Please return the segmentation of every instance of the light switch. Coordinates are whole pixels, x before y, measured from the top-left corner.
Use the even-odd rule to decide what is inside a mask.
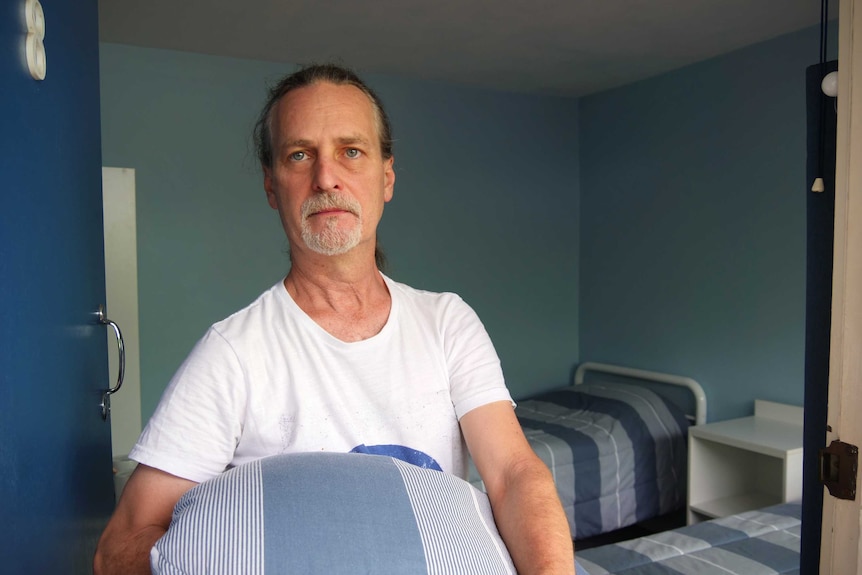
[[[41,5],[38,0],[26,0],[25,9],[25,17],[27,25],[27,33],[25,50],[29,69],[31,75],[34,79],[41,80],[45,79],[47,66],[46,59],[46,54],[43,41],[45,34],[45,22],[44,13]]]

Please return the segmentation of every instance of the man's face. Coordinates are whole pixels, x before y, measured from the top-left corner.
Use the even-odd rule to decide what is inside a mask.
[[[264,170],[264,185],[270,206],[278,210],[293,252],[307,250],[327,255],[342,254],[361,244],[375,241],[377,226],[382,215],[384,204],[392,198],[394,183],[393,158],[382,159],[376,116],[372,103],[366,95],[356,87],[319,82],[290,92],[274,107],[272,119],[273,166]]]

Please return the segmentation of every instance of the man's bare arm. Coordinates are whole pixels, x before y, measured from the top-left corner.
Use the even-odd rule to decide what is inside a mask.
[[[535,454],[524,436],[510,402],[495,402],[470,411],[461,418],[461,427],[474,462],[485,484],[498,529],[520,575],[566,575],[575,573],[574,552],[570,531],[549,470]]]
[[[145,465],[138,465],[128,481],[115,511],[99,541],[94,560],[94,575],[151,575],[149,553],[154,544],[167,530],[170,524],[173,508],[183,494],[197,484]]]

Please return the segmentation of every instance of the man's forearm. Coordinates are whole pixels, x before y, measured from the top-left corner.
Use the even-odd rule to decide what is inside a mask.
[[[99,543],[94,560],[94,575],[151,575],[150,558],[150,552],[156,541],[167,531],[163,528],[158,526],[152,526],[140,532],[130,539],[124,540],[112,539],[108,532]]]
[[[574,551],[569,527],[550,474],[544,465],[539,462],[520,471],[508,481],[501,493],[491,500],[498,529],[509,551],[519,575],[567,575],[575,573],[574,560]]]

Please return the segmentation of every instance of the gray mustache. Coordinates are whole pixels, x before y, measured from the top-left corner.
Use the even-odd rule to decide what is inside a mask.
[[[338,209],[347,211],[357,216],[361,216],[361,207],[357,201],[351,198],[330,192],[326,192],[306,199],[302,206],[302,217],[305,219],[312,214],[328,209]]]

